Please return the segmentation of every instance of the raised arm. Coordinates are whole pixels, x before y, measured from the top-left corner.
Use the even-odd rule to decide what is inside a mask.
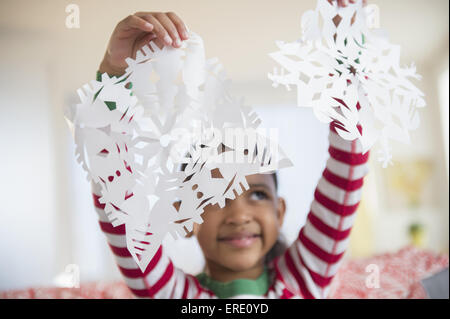
[[[319,181],[314,194],[314,198],[305,224],[301,229],[297,238],[291,246],[274,263],[277,276],[292,290],[306,298],[327,298],[331,281],[337,272],[341,260],[348,246],[349,237],[361,196],[364,176],[368,173],[368,162],[369,152],[362,154],[362,146],[359,140],[347,141],[340,137],[336,132],[335,127],[343,127],[335,122],[331,122],[329,136],[329,158],[325,169]],[[351,3],[355,3],[355,0],[337,0],[338,6],[344,7]],[[363,4],[367,5],[367,0],[363,0]],[[362,128],[357,126],[361,133]]]
[[[175,267],[170,259],[164,252],[161,246],[147,267],[144,274],[140,269],[128,250],[126,242],[125,229],[124,225],[113,227],[109,221],[104,211],[104,204],[99,203],[100,185],[92,183],[94,204],[99,220],[100,228],[105,235],[120,271],[122,274],[126,284],[136,297],[143,298],[181,299],[210,298],[212,293],[202,288],[199,284],[198,280],[193,276],[185,273]]]
[[[106,236],[109,245],[126,283],[135,296],[147,298],[210,298],[212,293],[202,288],[195,277],[187,274],[176,268],[166,254],[161,246],[143,273],[140,269],[127,248],[124,224],[114,228],[105,214],[104,205],[99,202],[100,186],[93,183],[92,187],[94,203],[99,219],[100,228]],[[160,47],[164,45],[181,46],[181,41],[188,38],[186,27],[180,18],[175,13],[151,12],[139,12],[129,16],[118,23],[111,36],[104,58],[100,65],[97,79],[101,82],[101,73],[106,73],[112,76],[120,76],[124,73],[127,66],[125,59],[129,57],[135,57],[136,51],[152,40]]]
[[[360,140],[348,141],[343,139],[335,132],[335,122],[330,124],[329,143],[329,159],[316,188],[313,201],[305,224],[300,231],[298,237],[282,256],[274,263],[277,273],[289,288],[307,298],[325,298],[328,294],[329,286],[338,269],[341,260],[348,246],[349,235],[354,221],[356,211],[360,201],[364,177],[369,169],[367,164],[369,153],[363,154]]]

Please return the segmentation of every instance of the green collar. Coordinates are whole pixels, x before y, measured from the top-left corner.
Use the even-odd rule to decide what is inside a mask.
[[[217,297],[222,299],[244,294],[251,295],[256,295],[261,296],[266,294],[268,290],[269,286],[269,276],[268,272],[265,267],[263,273],[256,279],[238,279],[225,283],[214,280],[205,273],[201,273],[195,277],[199,280],[201,285],[209,289],[216,294]]]

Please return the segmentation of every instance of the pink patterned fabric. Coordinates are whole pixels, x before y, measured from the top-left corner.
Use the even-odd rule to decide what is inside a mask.
[[[347,261],[343,263],[333,281],[329,298],[336,299],[381,299],[426,298],[426,293],[419,281],[435,273],[448,266],[450,258],[445,254],[437,254],[429,251],[419,250],[413,247],[406,247],[395,253],[389,253],[367,258]],[[67,288],[33,288],[22,290],[0,292],[0,299],[12,298],[53,299],[71,299],[75,298],[104,299],[121,299],[134,297],[124,282],[102,283],[83,283],[79,289]],[[366,267],[371,264],[377,265],[379,270],[379,280],[380,288],[366,288],[366,280],[370,273],[366,272]]]
[[[388,253],[373,257],[356,260],[352,260],[343,265],[332,283],[332,290],[328,298],[351,299],[349,298],[380,299],[385,299],[426,298],[427,296],[425,291],[420,283],[421,280],[438,272],[449,265],[449,255],[439,254],[428,251],[422,250],[412,247],[406,247],[395,253]],[[379,272],[379,288],[366,288],[366,280],[371,273],[366,272],[366,267],[372,264],[378,266]]]

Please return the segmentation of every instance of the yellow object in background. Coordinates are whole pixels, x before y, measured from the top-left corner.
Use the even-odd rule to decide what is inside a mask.
[[[411,239],[411,244],[419,248],[421,248],[425,247],[426,236],[426,232],[424,227],[420,224],[412,224],[409,229],[410,241]]]
[[[429,190],[432,173],[434,165],[431,159],[412,159],[405,161],[397,161],[394,166],[389,166],[383,173],[386,175],[389,192],[387,192],[389,202],[392,209],[400,209],[404,207],[415,208],[423,206],[431,203],[430,192],[426,190]]]

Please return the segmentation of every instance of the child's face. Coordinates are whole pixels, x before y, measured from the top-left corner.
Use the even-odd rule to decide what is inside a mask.
[[[202,216],[204,221],[201,225],[194,224],[194,231],[208,264],[214,263],[216,267],[224,267],[229,270],[236,271],[243,271],[251,269],[262,264],[266,255],[276,242],[283,221],[285,210],[285,204],[284,199],[277,196],[273,177],[269,174],[257,174],[246,177],[250,188],[234,200],[227,200],[226,205],[222,210],[218,205],[210,205],[206,207]]]

